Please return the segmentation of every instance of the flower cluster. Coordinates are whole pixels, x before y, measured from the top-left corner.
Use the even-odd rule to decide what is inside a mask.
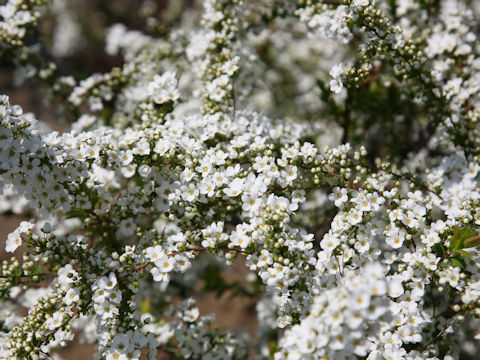
[[[27,35],[27,27],[35,23],[40,17],[39,7],[45,4],[45,1],[41,0],[27,1],[23,2],[23,1],[10,0],[0,6],[0,15],[2,19],[0,23],[0,43],[6,47],[15,47],[23,45],[23,40]]]
[[[285,4],[277,1],[205,0],[200,15],[195,8],[178,16],[171,29],[160,28],[160,21],[151,21],[144,33],[119,23],[105,30],[107,54],[122,53],[125,64],[110,71],[82,77],[57,73],[54,65],[43,79],[74,121],[67,132],[50,131],[5,96],[0,96],[0,211],[29,214],[30,221],[23,221],[5,240],[5,251],[15,255],[0,266],[0,357],[8,359],[51,359],[76,336],[96,345],[95,359],[156,359],[159,352],[178,358],[205,359],[476,359],[475,344],[480,328],[480,131],[477,108],[480,61],[474,23],[475,11],[459,0],[436,2],[308,1]],[[213,315],[201,314],[194,301],[201,287],[222,293],[228,289],[255,298],[259,324],[256,334],[217,328]],[[0,38],[24,10],[36,19],[17,24],[19,39],[24,37],[21,26],[41,20],[35,9],[43,3],[16,0],[0,7]],[[243,262],[249,275],[229,285],[219,273],[237,261]],[[32,57],[35,47],[28,47],[22,65],[39,71],[55,61]]]
[[[248,353],[246,347],[248,343],[248,337],[244,334],[236,334],[233,332],[228,332],[222,333],[211,328],[214,320],[214,315],[203,316],[199,316],[199,310],[195,305],[194,299],[186,299],[178,304],[178,310],[175,311],[173,307],[167,310],[170,314],[175,312],[175,317],[170,324],[171,330],[171,334],[182,346],[182,356],[186,358],[200,358],[209,360],[218,359],[238,359],[245,358]]]
[[[152,81],[148,84],[147,89],[148,94],[154,102],[158,104],[162,104],[168,101],[173,101],[178,100],[179,96],[176,84],[175,73],[166,73],[161,76],[155,75]]]
[[[275,359],[315,359],[324,357],[329,358],[349,358],[355,355],[361,357],[366,356],[372,348],[378,346],[375,341],[371,342],[375,337],[374,333],[381,329],[385,334],[379,340],[387,344],[386,349],[380,353],[386,357],[395,356],[396,346],[401,341],[389,342],[393,335],[388,332],[392,325],[389,305],[385,298],[387,291],[387,284],[384,277],[385,270],[378,264],[368,264],[359,272],[348,271],[344,274],[343,283],[338,286],[325,291],[315,297],[308,316],[298,325],[293,326],[287,331],[280,344],[281,351],[275,354]],[[369,319],[369,326],[365,327],[364,319]]]

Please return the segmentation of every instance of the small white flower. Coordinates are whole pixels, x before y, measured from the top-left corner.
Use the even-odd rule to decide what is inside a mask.
[[[402,246],[405,239],[405,231],[401,229],[395,228],[390,231],[389,231],[387,236],[385,240],[387,244],[391,246],[392,248],[397,249],[401,247]]]
[[[141,164],[143,165],[139,166],[137,172],[138,170],[139,175],[143,177],[147,177],[150,173],[151,171],[151,167],[145,164]]]
[[[152,247],[148,247],[146,250],[146,254],[147,258],[151,261],[157,266],[159,266],[161,260],[162,261],[166,256],[166,255],[160,245],[157,245]]]
[[[244,249],[250,244],[251,240],[251,239],[247,234],[242,231],[236,231],[231,234],[230,239],[233,245],[238,246]]]
[[[330,194],[328,198],[335,203],[335,206],[339,207],[348,200],[347,189],[343,188],[335,187],[333,193]]]
[[[33,219],[29,222],[25,221],[22,221],[19,225],[16,230],[9,234],[6,241],[6,245],[5,250],[8,252],[14,252],[18,247],[22,245],[22,239],[21,235],[29,232],[33,229],[34,225]]]
[[[53,312],[52,317],[48,318],[45,324],[47,326],[48,330],[54,330],[61,326],[62,325],[63,317],[64,313],[58,311],[54,313]]]
[[[136,170],[136,165],[134,164],[130,164],[126,166],[121,168],[121,172],[124,177],[126,178],[130,178],[135,174]]]
[[[133,158],[133,152],[130,150],[128,150],[124,152],[123,153],[120,157],[120,160],[123,166],[127,166],[128,165],[132,162]]]
[[[199,309],[195,307],[194,308],[185,310],[183,313],[183,317],[182,318],[183,320],[188,322],[192,322],[196,321],[199,316]]]
[[[76,303],[79,299],[79,289],[77,288],[72,288],[68,290],[64,298],[64,301],[66,305],[71,305],[72,303]]]
[[[135,154],[142,155],[146,155],[150,154],[150,146],[148,142],[142,140],[137,142],[133,150],[134,155]]]
[[[108,277],[104,276],[103,276],[98,279],[98,287],[101,289],[107,290],[111,290],[117,285],[117,281],[115,273],[111,272]]]
[[[244,184],[244,180],[240,178],[235,178],[229,185],[228,187],[224,189],[224,193],[228,196],[231,197],[235,197],[241,194],[243,190]]]
[[[111,319],[112,318],[116,315],[118,315],[119,311],[117,307],[108,302],[104,302],[100,303],[96,303],[94,304],[94,308],[96,315],[100,317],[103,320]]]
[[[351,225],[355,225],[361,222],[363,218],[363,214],[361,211],[354,209],[350,211],[347,216],[348,220],[348,221]]]
[[[132,218],[127,218],[129,219],[125,219],[120,222],[118,230],[119,232],[120,233],[125,236],[132,236],[135,232],[137,228],[136,224],[135,223]]]
[[[158,260],[158,265],[156,264],[159,270],[164,273],[167,273],[173,270],[175,263],[175,261],[173,257],[166,256],[159,261]]]
[[[330,90],[335,93],[340,93],[343,88],[343,83],[340,77],[336,77],[338,78],[335,78],[330,81]]]
[[[369,5],[369,0],[354,0],[353,3],[354,6],[360,7],[364,7]]]
[[[232,76],[238,69],[238,67],[239,57],[237,56],[232,59],[224,63],[224,64],[221,69],[222,69],[222,73],[223,72],[229,76]]]
[[[440,238],[437,232],[430,232],[421,237],[422,243],[426,244],[429,247],[431,247],[436,244],[440,242]]]
[[[331,77],[336,78],[340,77],[342,75],[343,71],[343,64],[341,63],[337,65],[335,65],[333,66],[329,73]]]
[[[147,91],[148,95],[154,102],[158,104],[162,104],[168,101],[176,101],[179,97],[179,93],[177,89],[177,83],[176,76],[175,72],[166,72],[161,76],[155,75],[153,79],[147,86]]]
[[[5,248],[6,252],[13,252],[19,247],[22,245],[22,239],[20,234],[14,232],[9,234],[6,241],[6,246]]]

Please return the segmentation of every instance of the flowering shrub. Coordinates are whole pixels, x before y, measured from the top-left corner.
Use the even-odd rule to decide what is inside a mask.
[[[76,335],[97,346],[96,359],[156,359],[159,349],[176,359],[475,359],[480,333],[480,173],[479,111],[480,57],[478,39],[480,7],[467,0],[416,1],[320,0],[279,1],[205,0],[195,5],[173,1],[155,18],[154,2],[141,1],[148,23],[143,32],[116,23],[104,31],[106,54],[123,56],[123,66],[87,77],[67,72],[62,62],[85,41],[75,10],[76,2],[11,0],[0,6],[0,49],[3,59],[17,65],[16,79],[43,83],[48,99],[58,105],[71,130],[60,133],[51,130],[4,96],[0,97],[0,157],[1,211],[34,214],[34,220],[22,222],[6,239],[5,250],[15,255],[0,268],[0,355],[2,359],[50,359]],[[240,290],[258,298],[257,311],[260,325],[255,335],[214,327],[212,315],[200,314],[193,298],[197,281],[212,278],[238,257],[251,271]],[[54,30],[42,27],[45,18],[55,22]],[[225,284],[213,281],[221,292]]]

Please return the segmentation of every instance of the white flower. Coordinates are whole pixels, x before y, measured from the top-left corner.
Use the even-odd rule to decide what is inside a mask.
[[[94,308],[96,315],[100,317],[103,321],[110,319],[118,315],[119,311],[117,307],[108,302],[103,302],[101,303],[94,303]]]
[[[77,288],[72,288],[68,290],[64,298],[64,301],[66,305],[71,305],[72,303],[76,303],[79,299],[79,289]]]
[[[372,209],[372,210],[377,211],[378,211],[385,201],[385,200],[383,197],[379,196],[377,192],[373,192],[375,193],[371,193],[367,194],[367,198],[369,202]]]
[[[136,231],[137,227],[135,223],[132,218],[127,218],[129,219],[125,219],[120,222],[118,230],[119,232],[120,233],[125,236],[130,236],[134,235],[135,231]]]
[[[440,242],[440,238],[437,232],[429,232],[421,237],[422,243],[426,244],[429,247],[431,247],[436,244]]]
[[[335,206],[339,207],[348,200],[347,189],[343,188],[336,187],[333,189],[333,193],[330,194],[328,198],[335,203]]]
[[[148,142],[146,141],[142,141],[142,140],[137,142],[133,150],[134,155],[135,154],[142,155],[146,155],[150,154],[150,146]]]
[[[342,75],[343,71],[343,64],[341,63],[337,65],[334,65],[331,69],[329,73],[331,77],[336,78],[340,77]]]
[[[161,272],[166,273],[167,273],[173,270],[175,264],[175,260],[173,257],[167,256],[165,257],[164,257],[160,260],[156,262],[156,265]]]
[[[343,83],[340,77],[336,77],[338,78],[335,78],[330,81],[330,90],[335,93],[340,93],[343,88]]]
[[[169,151],[172,147],[172,144],[170,140],[166,139],[161,139],[157,141],[154,148],[154,152],[160,155],[162,155]]]
[[[186,182],[189,182],[194,178],[195,174],[190,168],[185,168],[183,172],[180,175],[182,180]]]
[[[151,272],[152,276],[154,281],[167,283],[169,280],[169,274],[161,271],[158,267],[153,267],[150,272]]]
[[[71,264],[64,265],[66,266],[60,268],[57,273],[58,277],[58,284],[64,287],[67,287],[74,282],[74,280],[78,275],[77,271],[74,270]]]
[[[64,314],[62,312],[56,311],[58,312],[53,313],[51,317],[49,317],[45,323],[45,326],[46,324],[48,330],[54,330],[61,326],[62,324]]]
[[[156,266],[159,266],[161,259],[162,260],[167,256],[160,245],[156,245],[156,246],[146,248],[146,255],[149,260],[155,263]],[[157,263],[158,260],[158,264]]]
[[[353,2],[353,6],[362,7],[368,6],[369,4],[369,0],[354,0]]]
[[[218,186],[225,184],[228,180],[228,178],[221,172],[215,172],[212,177],[212,179],[215,185]]]
[[[120,161],[121,161],[123,166],[126,166],[132,162],[133,158],[133,154],[132,150],[128,150],[124,152],[120,156]]]
[[[222,73],[223,72],[229,76],[232,76],[238,69],[238,67],[239,57],[237,56],[232,59],[224,63],[224,64],[221,69],[222,69]]]
[[[6,245],[5,250],[8,252],[14,252],[22,243],[22,239],[20,234],[14,232],[9,234],[6,241]]]
[[[405,45],[405,41],[402,34],[397,34],[393,36],[391,40],[392,48],[395,49],[401,48]]]
[[[117,281],[115,273],[111,272],[108,277],[104,276],[100,277],[97,281],[98,281],[98,288],[106,290],[111,290],[117,285]]]
[[[191,183],[187,186],[181,186],[180,188],[182,199],[189,202],[193,202],[198,197],[199,191],[199,190],[195,184]]]
[[[141,164],[143,165],[139,166],[137,170],[140,176],[145,177],[146,177],[150,174],[151,170],[151,167],[145,164]]]
[[[28,233],[33,229],[34,225],[33,219],[29,222],[25,221],[22,221],[15,231],[9,234],[6,241],[6,245],[5,250],[8,252],[14,252],[22,243],[22,234],[24,234]]]
[[[180,272],[184,272],[189,269],[192,265],[191,261],[184,256],[180,255],[176,255],[178,256],[175,256],[175,270],[179,271]]]
[[[348,221],[351,225],[355,225],[361,222],[363,217],[363,213],[361,211],[354,209],[350,211],[347,216]]]
[[[235,197],[239,195],[240,195],[243,190],[244,184],[244,180],[240,178],[235,178],[229,185],[228,187],[224,189],[225,194],[230,197]]]
[[[201,163],[200,165],[195,168],[196,171],[202,174],[202,177],[205,177],[209,175],[212,170],[212,165],[209,160],[207,160],[204,158]]]
[[[147,86],[147,92],[149,96],[154,102],[158,104],[162,104],[168,101],[174,101],[179,98],[179,94],[177,88],[177,83],[176,76],[175,72],[166,72],[161,76],[155,75],[153,79]]]
[[[340,242],[338,238],[331,234],[327,233],[325,235],[320,243],[321,248],[324,250],[331,252],[338,246]]]
[[[115,304],[119,304],[121,302],[122,298],[122,294],[120,290],[116,289],[117,290],[109,290],[107,294],[106,292],[106,296],[105,299],[111,303]]]
[[[389,296],[394,298],[398,298],[399,296],[403,295],[404,291],[404,288],[401,280],[394,278],[393,278],[389,280],[387,285],[388,293]]]
[[[206,178],[199,186],[199,192],[200,194],[204,194],[210,197],[214,196],[215,192],[216,185],[211,178]]]
[[[386,239],[385,239],[387,244],[393,248],[396,249],[400,248],[402,246],[405,239],[405,231],[401,229],[395,228],[394,228],[388,232]]]
[[[136,165],[132,164],[122,167],[121,170],[122,175],[126,178],[129,178],[135,175],[136,169]]]
[[[188,322],[192,322],[196,321],[199,316],[199,309],[195,307],[194,308],[185,310],[183,313],[183,320]]]
[[[233,245],[238,246],[244,249],[250,244],[251,240],[251,238],[244,232],[240,230],[234,232],[230,235],[230,239]]]
[[[93,295],[93,301],[96,303],[100,303],[104,302],[108,293],[107,291],[101,288],[97,288],[99,289],[96,289]]]
[[[298,168],[295,166],[290,166],[290,165],[286,167],[284,171],[282,171],[282,175],[284,176],[287,183],[290,183],[297,178],[297,176]]]

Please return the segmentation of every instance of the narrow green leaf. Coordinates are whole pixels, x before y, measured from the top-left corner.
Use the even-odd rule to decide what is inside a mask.
[[[470,253],[464,250],[460,249],[457,249],[453,251],[457,253],[458,253],[464,256],[465,256],[470,259],[473,258],[473,255]]]
[[[449,259],[453,265],[461,268],[464,269],[466,268],[466,264],[463,258],[462,258],[458,256],[456,256],[449,258]]]
[[[476,236],[471,236],[473,237],[468,238],[464,241],[464,245],[463,248],[468,248],[475,247],[479,245],[480,245],[480,235],[477,234]]]
[[[479,236],[477,232],[469,228],[466,227],[455,229],[453,235],[450,241],[450,250],[462,249],[463,248],[468,247],[472,247],[472,245],[469,245],[465,246],[465,243],[468,239],[471,242],[475,243],[477,239],[475,238]]]

